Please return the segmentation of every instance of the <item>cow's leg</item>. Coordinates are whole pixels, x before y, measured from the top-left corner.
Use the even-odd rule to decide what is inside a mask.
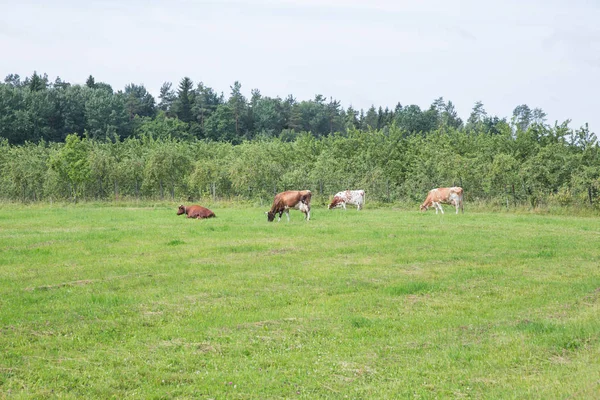
[[[278,218],[278,222],[280,222],[283,212],[284,211],[280,211],[279,214]]]
[[[444,211],[441,205],[441,203],[438,203],[438,206],[441,212],[441,214],[444,214]]]
[[[310,219],[310,208],[306,213],[306,221],[309,221]]]
[[[346,205],[346,204],[347,203],[343,202],[341,203],[344,210],[346,211],[347,210]]]
[[[286,209],[285,212],[287,217],[287,221],[290,222],[289,209]]]

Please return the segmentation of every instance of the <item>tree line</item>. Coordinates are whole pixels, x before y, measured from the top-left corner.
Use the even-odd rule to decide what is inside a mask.
[[[510,207],[523,204],[534,206],[545,202],[597,206],[600,192],[600,158],[596,136],[585,126],[573,131],[568,122],[547,124],[543,110],[521,105],[516,107],[510,120],[487,115],[482,103],[476,103],[466,123],[459,118],[452,103],[439,98],[425,111],[415,105],[403,106],[399,104],[392,110],[372,107],[366,112],[342,108],[339,102],[318,96],[308,101],[264,97],[255,89],[249,101],[241,93],[241,85],[236,82],[228,99],[201,83],[195,86],[189,78],[182,79],[176,91],[169,82],[161,88],[158,104],[144,86],[132,84],[115,93],[110,86],[89,77],[85,85],[72,85],[57,78],[52,84],[46,76],[35,73],[22,81],[18,75],[8,75],[0,90],[0,198],[11,201],[142,199],[159,198],[185,201],[207,197],[218,198],[271,199],[275,192],[288,189],[309,188],[323,201],[335,192],[349,188],[365,188],[370,199],[383,202],[420,201],[432,187],[458,185],[464,187],[467,200],[479,199]]]
[[[300,132],[308,132],[318,138],[336,133],[347,133],[352,130],[373,130],[386,129],[393,125],[407,132],[429,132],[440,128],[481,129],[494,133],[498,131],[498,126],[508,121],[487,114],[480,102],[476,103],[466,123],[459,117],[452,102],[438,97],[426,111],[415,105],[396,104],[392,109],[372,106],[367,110],[357,110],[350,106],[344,109],[338,100],[318,95],[313,99],[299,101],[290,95],[285,98],[263,96],[258,89],[253,89],[249,100],[242,94],[240,82],[234,82],[228,98],[200,82],[196,86],[189,77],[184,77],[176,88],[168,81],[162,85],[157,101],[142,85],[130,84],[115,92],[109,84],[97,81],[90,75],[84,85],[71,84],[57,77],[53,83],[46,76],[35,73],[23,79],[17,74],[9,74],[0,86],[0,137],[6,138],[12,144],[22,144],[28,141],[64,142],[69,133],[100,140],[119,140],[151,134],[154,138],[199,139],[230,142],[236,144],[259,137],[278,137],[285,141],[292,141]],[[513,118],[522,128],[545,119],[544,111],[521,105],[516,107]]]

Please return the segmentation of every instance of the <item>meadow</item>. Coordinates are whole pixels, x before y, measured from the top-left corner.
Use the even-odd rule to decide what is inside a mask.
[[[95,205],[0,205],[0,398],[309,398],[391,399],[396,398],[574,398],[600,398],[600,222],[597,217],[468,211],[456,216],[447,206],[445,215],[388,207],[328,211],[323,206],[313,206],[311,222],[306,223],[298,211],[291,211],[291,222],[266,222],[265,208],[213,204],[214,220],[190,220],[176,214],[177,203],[143,204]]]

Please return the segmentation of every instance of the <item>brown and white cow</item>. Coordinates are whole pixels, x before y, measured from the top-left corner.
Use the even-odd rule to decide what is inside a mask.
[[[310,190],[303,190],[301,191],[287,191],[279,193],[275,196],[271,209],[266,213],[268,217],[268,221],[271,222],[274,220],[276,214],[279,213],[278,221],[280,221],[283,213],[285,212],[289,223],[290,220],[289,213],[290,208],[298,209],[305,214],[305,218],[308,222],[310,219],[310,202],[312,194]]]
[[[346,204],[355,205],[357,206],[357,210],[359,211],[363,208],[365,199],[365,194],[364,190],[347,190],[345,191],[341,191],[334,195],[332,202],[328,205],[328,209],[332,209],[338,206],[342,206],[346,211]]]
[[[187,207],[181,204],[178,209],[177,215],[187,214],[187,218],[195,218],[199,219],[215,217],[215,214],[210,210],[204,207],[197,205],[192,205]]]
[[[443,215],[444,212],[440,204],[442,203],[454,205],[456,209],[456,214],[458,214],[459,208],[464,214],[463,201],[463,189],[460,187],[451,187],[449,188],[437,188],[430,190],[424,202],[420,207],[420,211],[426,211],[431,206],[435,207],[436,213],[437,215],[439,209]]]

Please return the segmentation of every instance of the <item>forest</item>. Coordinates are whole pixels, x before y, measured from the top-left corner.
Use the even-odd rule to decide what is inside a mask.
[[[131,84],[118,91],[90,75],[85,85],[73,84],[35,73],[31,76],[8,75],[0,86],[0,199],[7,201],[66,201],[132,199],[166,199],[186,201],[209,197],[213,199],[268,200],[277,192],[288,189],[310,189],[324,201],[336,191],[357,187],[367,191],[367,202],[418,202],[432,187],[458,185],[465,189],[465,201],[488,201],[502,207],[555,205],[597,208],[600,200],[600,156],[597,138],[587,125],[573,130],[569,121],[548,123],[543,110],[518,104],[510,117],[489,116],[481,102],[476,102],[466,122],[459,117],[452,102],[439,97],[425,111],[416,105],[397,104],[392,108],[371,106],[367,111],[341,107],[341,102],[318,94],[312,100],[263,96],[254,88],[249,99],[242,94],[240,82],[234,82],[228,97],[185,76],[174,89],[172,82],[163,83],[157,100],[141,85]]]

